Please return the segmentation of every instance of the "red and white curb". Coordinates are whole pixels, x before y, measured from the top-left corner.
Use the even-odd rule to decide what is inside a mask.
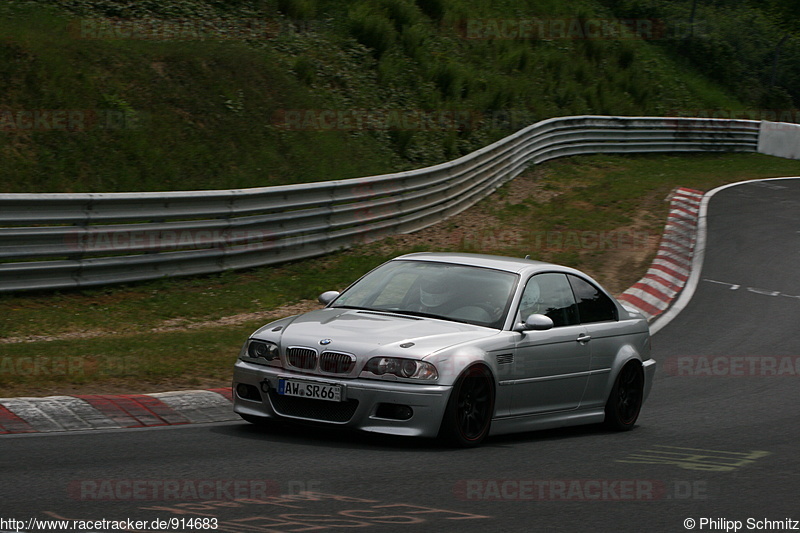
[[[218,389],[131,395],[90,395],[8,398],[0,398],[0,434],[33,433],[85,430],[135,428],[229,421],[241,419],[232,411],[232,394],[230,389]],[[645,276],[619,297],[625,306],[640,312],[651,321],[667,309],[686,283],[692,268],[692,258],[697,232],[698,216],[703,193],[692,189],[680,188],[672,193],[670,211],[657,255]]]
[[[90,395],[7,398],[0,399],[0,434],[54,432],[82,430],[136,428],[227,421],[240,419],[233,413],[231,389],[219,389],[126,395]]]
[[[679,187],[672,193],[670,211],[657,254],[645,276],[618,297],[624,305],[641,313],[651,322],[668,308],[685,285],[691,273],[694,247],[696,242],[699,214],[703,196],[701,191]]]

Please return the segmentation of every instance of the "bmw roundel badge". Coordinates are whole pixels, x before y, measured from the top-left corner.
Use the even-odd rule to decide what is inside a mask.
[[[319,344],[324,346],[328,345],[333,341],[330,339],[323,339],[319,341]]]

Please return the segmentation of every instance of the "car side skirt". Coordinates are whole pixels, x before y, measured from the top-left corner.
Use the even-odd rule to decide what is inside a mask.
[[[495,418],[492,422],[490,435],[497,435],[529,431],[533,431],[586,424],[603,423],[605,416],[604,409],[600,409],[574,410],[525,416]]]

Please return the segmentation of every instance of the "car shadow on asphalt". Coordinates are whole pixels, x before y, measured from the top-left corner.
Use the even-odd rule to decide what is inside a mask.
[[[267,422],[256,425],[244,421],[240,424],[233,424],[212,427],[211,431],[234,438],[332,448],[363,449],[385,448],[395,450],[414,450],[444,451],[447,449],[434,439],[398,436],[370,433],[344,428],[332,427],[301,423],[277,422]]]
[[[384,448],[388,450],[416,452],[424,451],[433,452],[453,452],[470,450],[451,446],[437,439],[388,435],[365,432],[350,429],[299,423],[277,422],[267,422],[257,425],[242,421],[242,424],[230,424],[210,427],[212,432],[228,436],[233,438],[331,448],[356,449],[369,449]],[[619,432],[609,430],[600,424],[559,428],[488,437],[479,448],[503,448],[538,442],[565,440],[583,437],[619,434]]]

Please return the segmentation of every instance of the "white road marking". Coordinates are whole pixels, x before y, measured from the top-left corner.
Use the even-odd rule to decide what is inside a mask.
[[[744,288],[749,292],[762,295],[775,297],[780,296],[790,298],[800,299],[800,295],[794,295],[786,294],[776,290],[766,289],[748,286]],[[743,286],[741,285],[704,278],[704,281],[729,286],[731,290],[737,290]]]
[[[730,285],[731,290],[736,290],[741,287],[739,286],[741,285],[737,285],[719,281],[708,279],[707,278],[703,280],[708,282],[726,285]]]

